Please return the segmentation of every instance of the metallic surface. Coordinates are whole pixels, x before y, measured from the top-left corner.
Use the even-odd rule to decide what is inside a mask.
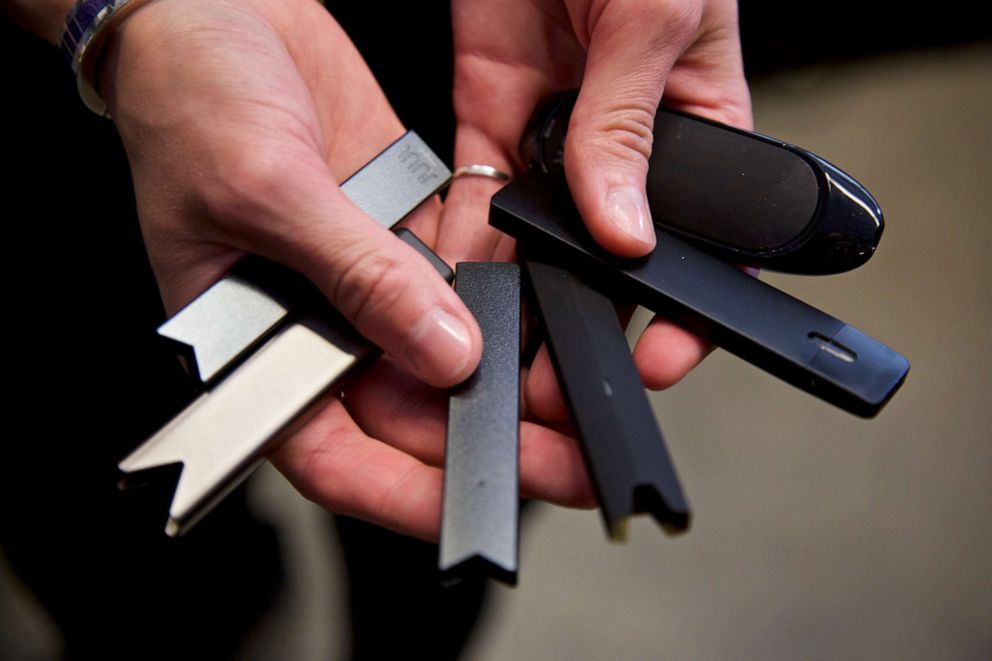
[[[325,315],[309,317],[285,327],[265,343],[238,368],[211,390],[201,395],[180,414],[120,463],[121,470],[129,473],[180,462],[183,467],[170,510],[167,532],[172,536],[184,532],[253,470],[264,457],[271,443],[359,361],[374,354],[374,348],[341,323],[330,323]]]
[[[467,176],[475,176],[489,178],[501,182],[507,182],[512,178],[509,174],[492,166],[479,164],[471,164],[473,165],[457,166],[452,175],[452,179],[456,179]]]
[[[412,211],[421,203],[446,185],[452,174],[416,133],[409,131],[341,185],[342,190],[357,206],[383,226],[389,228]]]
[[[175,342],[187,359],[189,370],[203,383],[210,382],[230,364],[260,341],[284,319],[306,289],[306,284],[285,269],[266,261],[249,257],[236,265],[234,269],[159,327],[159,335]]]
[[[166,531],[170,535],[182,534],[254,470],[286,432],[305,421],[308,410],[364,360],[378,355],[378,349],[359,336],[319,295],[310,284],[284,267],[249,257],[160,328],[162,335],[178,343],[208,390],[118,465],[127,474],[182,464]],[[408,132],[343,184],[342,189],[361,209],[386,226],[395,224],[448,181],[450,173],[414,133]],[[410,232],[400,232],[400,237],[428,259],[447,278],[451,270]],[[122,480],[124,486],[140,479],[140,475]]]
[[[159,328],[160,334],[185,346],[183,352],[196,363],[192,372],[203,382],[210,381],[223,369],[253,347],[285,319],[290,307],[309,289],[305,283],[296,282],[290,271],[256,260],[247,260],[200,295]],[[340,188],[359,208],[385,227],[392,227],[447,183],[451,173],[416,134],[410,130],[343,183]]]
[[[519,506],[518,483],[520,398],[520,270],[516,264],[490,262],[486,263],[459,263],[457,267],[456,290],[479,323],[485,344],[480,366],[470,379],[452,390],[449,401],[439,569],[449,578],[472,572],[481,572],[515,585],[518,565],[518,522]]]

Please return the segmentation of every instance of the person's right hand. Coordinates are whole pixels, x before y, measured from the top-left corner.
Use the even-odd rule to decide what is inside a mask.
[[[355,420],[336,398],[328,402],[272,456],[273,462],[304,495],[325,507],[422,538],[436,539],[439,533],[446,393],[419,380],[446,387],[469,376],[479,360],[481,337],[475,321],[460,300],[425,260],[347,201],[337,184],[401,135],[403,129],[356,50],[324,8],[312,0],[169,0],[145,5],[124,21],[108,51],[101,87],[129,154],[146,245],[168,310],[172,313],[214,282],[244,253],[257,253],[302,271],[360,331],[389,354],[358,381],[347,397]],[[523,423],[521,430],[521,489],[525,495],[571,506],[592,506],[592,491],[575,442],[542,425]],[[421,207],[408,222],[425,244],[437,244],[440,203],[436,200]]]
[[[549,95],[572,87],[580,89],[569,123],[564,153],[564,170],[576,207],[592,237],[605,249],[622,257],[640,258],[654,249],[655,235],[644,192],[655,114],[661,100],[666,106],[744,128],[751,126],[750,98],[743,73],[735,0],[455,0],[452,5],[455,53],[454,99],[457,122],[455,163],[484,163],[509,172],[525,168],[518,154],[519,141],[536,106]],[[478,180],[452,189],[446,201],[438,250],[444,257],[471,258],[481,248],[504,254],[513,251],[512,241],[485,224],[489,196],[496,190],[493,181]],[[633,355],[644,383],[651,389],[668,388],[690,371],[710,350],[708,343],[660,316],[641,334]],[[569,414],[545,347],[536,356],[525,387],[528,409],[545,422],[565,421]],[[448,232],[447,224],[457,225],[458,232]],[[471,231],[480,237],[469,241]]]
[[[454,385],[469,376],[478,364],[482,343],[477,324],[458,297],[418,254],[350,203],[337,184],[404,132],[356,48],[322,6],[312,0],[170,0],[144,5],[118,25],[107,50],[99,86],[122,137],[131,164],[143,234],[167,310],[171,314],[209,286],[246,253],[255,253],[287,265],[305,274],[364,336],[380,346],[395,362],[419,378],[436,386]]]

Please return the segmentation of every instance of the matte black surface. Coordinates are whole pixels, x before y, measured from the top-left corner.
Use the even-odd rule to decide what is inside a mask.
[[[536,261],[523,254],[524,268],[537,301],[553,363],[570,410],[597,493],[608,532],[615,539],[623,539],[627,517],[639,513],[649,513],[670,533],[684,532],[689,524],[690,512],[670,456],[648,400],[612,303],[607,297],[587,285],[577,276],[550,264]]]
[[[518,485],[520,396],[520,270],[515,263],[482,262],[457,264],[456,290],[478,321],[485,342],[480,367],[466,382],[452,389],[449,404],[439,568],[449,578],[484,573],[515,585],[518,563],[519,489]]]
[[[844,352],[827,351],[817,336],[842,343],[852,332],[840,321],[744,273],[658,229],[657,249],[642,261],[619,260],[600,249],[585,230],[569,194],[558,178],[533,170],[517,178],[493,197],[490,223],[515,237],[545,259],[559,260],[616,297],[634,301],[668,317],[688,329],[803,390],[860,416],[875,416],[902,383],[910,366],[904,357],[861,332],[846,350],[856,356],[853,361],[842,358]]]
[[[659,107],[653,127],[654,139],[646,186],[653,222],[725,259],[779,271],[810,274],[840,273],[860,266],[872,256],[884,230],[881,209],[867,190],[847,174],[814,154],[779,140]],[[536,111],[520,146],[523,159],[543,171],[564,174],[563,152],[568,122],[577,93],[571,90],[548,99]]]

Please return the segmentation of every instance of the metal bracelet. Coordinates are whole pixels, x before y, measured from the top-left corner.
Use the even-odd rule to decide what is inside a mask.
[[[107,106],[96,90],[97,63],[102,49],[118,24],[131,13],[152,0],[79,0],[66,17],[65,28],[60,47],[77,78],[77,87],[83,103],[96,114],[109,118]]]

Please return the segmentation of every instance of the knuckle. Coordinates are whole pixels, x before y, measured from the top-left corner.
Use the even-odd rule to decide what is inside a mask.
[[[376,319],[380,318],[398,305],[403,299],[410,277],[405,271],[397,258],[377,249],[373,249],[362,254],[352,261],[336,281],[331,296],[332,303],[358,327],[366,326]]]
[[[703,15],[702,22],[713,28],[728,28],[736,32],[739,25],[739,14],[738,3],[734,0],[710,0],[706,5]]]
[[[656,42],[654,46],[662,48],[683,47],[691,41],[701,22],[703,13],[703,0],[599,0],[590,3],[586,27],[590,35],[600,30],[616,35],[624,35],[631,36],[632,29],[649,36]]]
[[[643,0],[640,4],[640,19],[648,22],[647,24],[659,27],[667,40],[672,40],[686,42],[692,38],[699,26],[702,16],[702,3],[697,0]]]
[[[587,126],[576,126],[574,133],[570,130],[569,136],[580,142],[585,149],[624,160],[635,159],[646,161],[651,156],[655,107],[646,101],[627,100],[622,107],[609,108],[597,115],[595,123]]]

